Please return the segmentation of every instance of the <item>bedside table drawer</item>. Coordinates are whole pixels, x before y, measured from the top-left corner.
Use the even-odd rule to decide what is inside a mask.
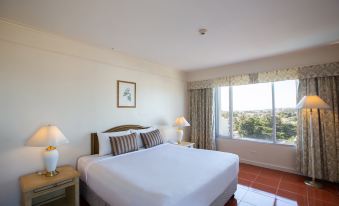
[[[178,144],[175,145],[186,147],[189,148],[194,148],[195,143],[189,142],[183,142],[185,141],[182,142]]]
[[[73,179],[67,179],[69,180],[65,180],[61,182],[56,183],[57,186],[61,186],[66,184],[74,182],[73,181]]]
[[[56,188],[69,183],[73,183],[73,179],[67,179],[69,180],[65,180],[57,183],[42,187],[38,188],[33,190],[33,193],[38,193],[50,190],[51,189]]]
[[[70,205],[79,206],[79,178],[80,174],[71,166],[62,166],[58,168],[59,174],[55,176],[51,177],[47,177],[33,173],[26,175],[20,177],[20,181],[22,197],[21,201],[23,206],[32,206],[32,204],[40,205],[49,203],[59,205]]]
[[[56,187],[56,184],[52,185],[45,186],[34,190],[33,189],[33,193],[39,193],[44,191],[49,190]]]

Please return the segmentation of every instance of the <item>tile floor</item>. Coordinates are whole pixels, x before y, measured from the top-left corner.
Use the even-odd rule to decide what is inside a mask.
[[[339,206],[339,184],[324,183],[324,188],[320,189],[317,189],[309,187],[304,184],[305,177],[293,174],[268,169],[245,164],[240,164],[239,181],[238,188],[233,199],[232,199],[224,206],[300,206]]]

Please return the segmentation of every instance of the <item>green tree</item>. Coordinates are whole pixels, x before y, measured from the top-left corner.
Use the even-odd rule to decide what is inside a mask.
[[[234,119],[234,125],[235,131],[237,131],[241,137],[244,137],[260,139],[264,139],[268,140],[272,138],[273,123],[271,114],[271,110],[260,110],[262,111],[239,112],[235,112],[233,117]],[[297,119],[296,114],[294,110],[289,110],[285,111],[279,111],[276,115],[276,136],[279,141],[284,141],[293,142],[296,137],[296,127]]]
[[[245,137],[264,139],[270,139],[272,135],[272,120],[270,114],[271,113],[250,113],[238,112],[240,113],[236,116],[234,118],[235,129],[237,130],[240,136]]]
[[[245,137],[257,139],[272,140],[273,125],[273,121],[272,117],[271,110],[260,110],[256,111],[237,111],[233,113],[233,123],[235,135],[237,132],[240,137]],[[276,140],[281,141],[293,143],[296,139],[297,117],[295,109],[276,109]],[[229,118],[229,112],[223,111],[221,115],[224,118]]]

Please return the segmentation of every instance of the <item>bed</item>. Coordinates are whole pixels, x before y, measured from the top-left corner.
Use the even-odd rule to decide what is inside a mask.
[[[166,143],[150,148],[136,151],[116,156],[108,155],[98,157],[98,143],[96,133],[91,135],[92,149],[92,155],[86,156],[79,158],[77,167],[81,175],[81,196],[92,206],[129,206],[133,205],[144,206],[191,206],[223,206],[233,195],[236,190],[239,167],[239,159],[237,155],[229,153],[188,148]],[[107,130],[106,132],[118,131],[122,131],[130,129],[141,129],[146,127],[135,125],[124,125]]]

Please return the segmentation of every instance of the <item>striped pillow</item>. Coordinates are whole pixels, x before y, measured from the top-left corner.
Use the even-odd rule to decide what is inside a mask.
[[[162,138],[158,129],[155,130],[147,133],[140,133],[140,135],[145,146],[147,148],[153,147],[160,144],[163,144],[163,138]]]
[[[136,135],[135,133],[127,135],[123,136],[111,137],[110,138],[112,149],[113,156],[114,156],[130,152],[138,150],[138,146],[137,142]]]

